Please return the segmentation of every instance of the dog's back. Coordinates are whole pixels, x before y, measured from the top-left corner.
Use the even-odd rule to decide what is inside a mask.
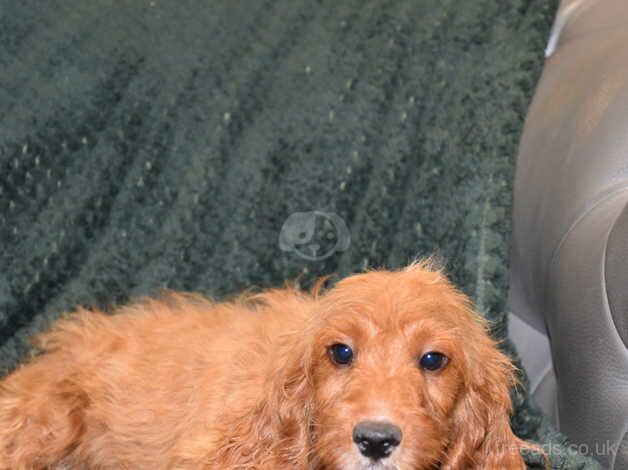
[[[276,344],[282,335],[297,331],[305,318],[310,297],[286,289],[257,296],[242,297],[231,303],[215,304],[199,296],[169,293],[159,300],[149,300],[119,309],[113,316],[83,309],[60,321],[37,341],[44,353],[0,383],[0,469],[45,469],[82,464],[91,469],[201,467],[203,458],[224,442],[224,426],[240,414],[247,415],[260,399]]]

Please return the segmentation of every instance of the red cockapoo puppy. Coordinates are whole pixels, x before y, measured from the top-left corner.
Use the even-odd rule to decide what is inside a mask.
[[[0,382],[0,469],[220,469],[402,470],[409,469],[525,469],[519,450],[534,448],[513,435],[509,422],[514,368],[488,335],[484,323],[471,309],[468,298],[454,289],[442,274],[419,262],[399,272],[376,271],[347,278],[325,293],[303,293],[289,288],[241,297],[230,303],[214,303],[199,296],[175,293],[118,309],[114,316],[83,309],[57,323],[37,341],[44,353]]]

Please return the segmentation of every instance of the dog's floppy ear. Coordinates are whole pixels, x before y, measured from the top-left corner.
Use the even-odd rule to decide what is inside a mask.
[[[304,352],[301,347],[301,354],[294,354],[294,350],[286,344],[269,367],[275,367],[275,372],[267,375],[264,391],[251,413],[247,410],[223,432],[230,436],[227,444],[218,449],[217,455],[209,464],[209,468],[245,468],[274,469],[307,468],[310,418],[311,407],[310,400],[311,394]]]
[[[478,323],[476,331],[467,331],[470,336],[465,352],[466,356],[465,389],[454,415],[454,432],[449,438],[446,460],[442,466],[442,470],[473,469],[494,469],[522,470],[526,467],[520,452],[523,449],[537,451],[536,447],[515,436],[510,425],[510,416],[512,408],[509,390],[516,382],[516,369],[508,358],[498,350],[494,342],[484,331],[483,325]]]
[[[267,468],[306,468],[312,405],[311,380],[309,372],[310,368],[310,353],[307,340],[296,334],[287,336],[282,342],[277,352],[276,361],[272,366],[276,368],[275,373],[269,375],[265,389],[267,394],[256,413],[254,428],[258,430],[258,434],[255,438],[257,443],[263,440],[268,440],[266,451],[270,460]]]

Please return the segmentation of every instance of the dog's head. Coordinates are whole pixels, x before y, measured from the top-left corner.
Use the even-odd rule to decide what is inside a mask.
[[[427,269],[424,264],[416,264],[398,272],[371,272],[347,278],[316,300],[311,324],[291,349],[286,349],[275,384],[274,402],[270,408],[278,412],[276,437],[292,435],[290,443],[301,451],[301,462],[307,461],[308,468],[354,470],[489,468],[493,470],[525,468],[518,449],[527,445],[512,434],[509,422],[511,407],[509,388],[514,383],[514,368],[489,336],[482,320],[472,311],[467,297],[455,290],[440,272]]]

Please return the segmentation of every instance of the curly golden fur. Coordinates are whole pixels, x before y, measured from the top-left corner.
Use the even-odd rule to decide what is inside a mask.
[[[36,342],[44,352],[0,382],[0,469],[21,470],[60,469],[258,469],[362,470],[459,469],[513,470],[526,468],[519,451],[534,447],[514,436],[509,423],[511,408],[509,389],[514,383],[514,368],[487,333],[485,323],[472,311],[468,298],[454,289],[442,274],[419,262],[399,272],[375,271],[346,278],[326,292],[303,293],[289,287],[241,297],[230,303],[215,303],[196,295],[173,293],[118,309],[113,316],[83,308],[59,321]],[[363,456],[351,435],[356,424],[365,421],[393,422],[402,434],[401,443],[382,459]],[[352,363],[343,365],[333,361],[328,348],[337,343],[350,346],[354,355]],[[420,366],[420,357],[433,350],[448,358],[441,370],[426,370]]]

